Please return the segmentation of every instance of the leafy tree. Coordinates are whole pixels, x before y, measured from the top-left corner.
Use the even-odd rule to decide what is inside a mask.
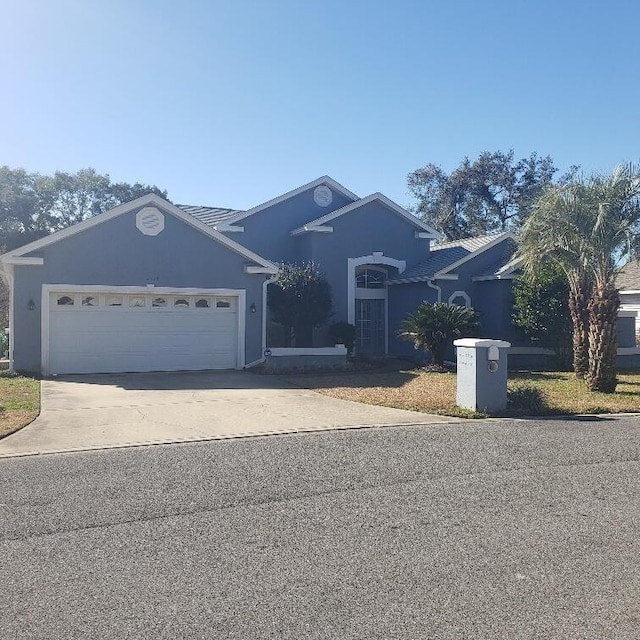
[[[554,350],[557,356],[559,365],[564,369],[570,368],[572,364],[572,323],[568,305],[569,287],[565,274],[553,263],[542,263],[533,271],[514,281],[513,289],[514,297],[514,308],[513,319],[514,325],[520,329],[525,336],[537,344]]]
[[[288,263],[281,264],[278,273],[268,291],[268,306],[274,321],[284,327],[285,346],[290,346],[294,340],[297,347],[312,346],[312,329],[325,325],[332,315],[331,286],[322,276],[317,265],[310,261],[301,265]]]
[[[29,173],[22,169],[12,169],[3,165],[0,169],[0,251],[10,250],[92,216],[147,193],[155,193],[163,198],[167,198],[167,193],[152,185],[120,183],[112,183],[109,176],[98,174],[93,168],[83,169],[75,173],[57,172],[52,176],[44,176],[37,173]]]
[[[533,204],[548,185],[552,184],[552,179],[557,170],[550,156],[540,157],[535,153],[518,161],[514,160],[514,152],[483,152],[473,163],[467,156],[449,176],[438,165],[430,164],[409,174],[408,179],[409,192],[418,200],[413,212],[451,239],[470,237],[510,229],[519,228],[530,212]]]
[[[568,277],[570,288],[569,303],[574,323],[574,350],[580,347],[580,353],[574,352],[574,368],[580,374],[575,362],[578,357],[583,365],[587,353],[586,379],[590,390],[613,393],[617,384],[615,364],[616,352],[616,329],[619,300],[615,278],[625,258],[637,258],[640,254],[640,167],[628,164],[619,167],[609,176],[594,176],[576,179],[570,183],[553,188],[543,197],[525,225],[521,236],[520,251],[530,269],[545,256],[555,261]]]
[[[435,364],[442,367],[447,347],[456,339],[462,337],[470,337],[476,335],[480,328],[479,314],[473,309],[452,304],[423,302],[419,305],[414,313],[410,313],[402,322],[397,334],[400,339],[412,342],[416,348],[431,352]]]

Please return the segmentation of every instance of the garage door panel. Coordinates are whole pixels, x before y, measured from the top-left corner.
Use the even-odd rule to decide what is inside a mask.
[[[126,296],[122,306],[110,307],[103,304],[106,297],[102,296],[103,305],[89,308],[76,304],[64,307],[57,305],[60,294],[52,294],[49,327],[50,373],[99,373],[218,369],[238,367],[238,321],[237,298],[230,307],[219,309],[213,305],[208,308],[196,308],[195,297],[180,296],[189,301],[189,308],[151,308],[150,300],[145,308],[130,308],[126,306]],[[85,292],[81,295],[85,297],[91,292]]]

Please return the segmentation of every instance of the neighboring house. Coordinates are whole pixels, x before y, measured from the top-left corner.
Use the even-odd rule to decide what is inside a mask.
[[[635,318],[635,331],[640,333],[640,262],[629,262],[621,271],[618,275],[616,281],[619,290],[620,300],[620,315]]]
[[[14,369],[45,374],[243,368],[261,362],[268,342],[267,290],[279,262],[315,261],[331,285],[335,320],[356,324],[356,351],[373,355],[413,355],[412,346],[395,338],[401,320],[423,300],[450,302],[476,307],[482,315],[483,334],[525,346],[511,325],[511,280],[516,276],[517,263],[511,261],[516,242],[510,232],[437,245],[437,232],[379,192],[361,199],[327,175],[247,211],[174,205],[154,195],[145,196],[0,256],[0,269],[10,284],[10,356]],[[315,332],[317,347],[329,344],[327,329]]]

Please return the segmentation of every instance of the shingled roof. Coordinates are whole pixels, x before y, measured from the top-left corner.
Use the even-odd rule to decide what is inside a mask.
[[[619,273],[616,279],[616,284],[619,290],[640,290],[640,262],[629,262]]]
[[[188,213],[209,226],[214,227],[218,224],[230,218],[243,211],[233,209],[201,206],[182,205],[178,204],[177,207],[186,213]]]
[[[483,249],[503,236],[506,238],[510,236],[502,232],[485,236],[464,239],[438,244],[432,247],[428,258],[424,261],[409,268],[395,279],[389,281],[389,284],[399,284],[405,282],[418,282],[434,278],[435,274],[446,270],[458,262]]]

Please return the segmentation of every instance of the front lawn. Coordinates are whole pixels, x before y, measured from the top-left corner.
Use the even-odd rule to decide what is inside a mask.
[[[17,376],[4,375],[0,377],[0,439],[33,421],[39,413],[40,407],[40,382],[35,379]]]
[[[474,415],[456,407],[456,377],[454,373],[435,373],[417,369],[402,369],[393,371],[287,376],[296,385],[333,397],[360,402],[436,414],[463,416]],[[619,374],[619,383],[615,394],[589,393],[583,381],[576,380],[572,373],[509,373],[509,405],[507,416],[640,412],[640,373]]]

